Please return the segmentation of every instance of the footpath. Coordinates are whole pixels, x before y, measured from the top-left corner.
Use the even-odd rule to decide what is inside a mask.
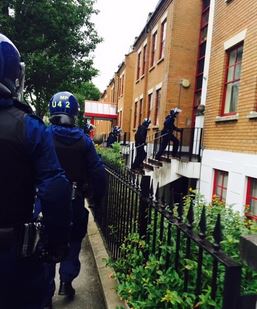
[[[76,290],[76,294],[73,300],[70,300],[62,296],[58,296],[57,291],[53,299],[53,309],[111,309],[129,308],[121,301],[116,293],[115,288],[117,284],[115,279],[113,277],[113,269],[106,266],[105,260],[109,258],[98,228],[95,223],[91,212],[89,216],[88,233],[83,241],[80,255],[81,269],[79,277],[74,280],[73,285]],[[55,283],[56,281],[56,292],[59,288],[59,276],[58,269],[57,267]]]

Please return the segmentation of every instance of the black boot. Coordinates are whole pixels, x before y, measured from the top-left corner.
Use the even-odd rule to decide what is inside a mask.
[[[68,282],[60,281],[60,286],[58,294],[61,295],[72,297],[75,295],[75,290],[72,286],[71,282]]]

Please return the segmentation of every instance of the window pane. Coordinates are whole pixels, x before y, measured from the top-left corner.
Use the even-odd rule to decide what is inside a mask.
[[[205,59],[204,58],[200,60],[199,59],[198,64],[197,73],[200,74],[198,73],[203,73],[204,67],[204,61]]]
[[[241,63],[238,63],[235,67],[235,77],[236,81],[238,79],[240,79],[241,69]]]
[[[242,60],[243,50],[243,46],[240,46],[237,51],[237,62],[241,62]]]
[[[220,171],[216,172],[218,173],[217,176],[217,184],[218,186],[222,186],[223,178],[223,176],[221,172]]]
[[[207,31],[208,27],[207,26],[201,30],[200,41],[201,42],[206,41],[207,37]]]
[[[231,94],[232,84],[228,84],[227,87],[226,92],[225,105],[224,109],[224,113],[229,113],[230,108]]]
[[[251,196],[255,197],[256,199],[257,197],[257,179],[252,179],[251,192]]]
[[[251,214],[256,215],[257,215],[257,200],[252,199],[250,205]]]
[[[205,42],[201,44],[200,47],[199,52],[199,56],[200,58],[204,56],[205,56],[206,44],[206,42]]]
[[[200,105],[201,101],[201,91],[200,91],[196,93],[195,96],[194,102],[194,106],[197,107]]]
[[[227,202],[226,201],[227,190],[225,189],[223,189],[221,198],[223,202]]]
[[[202,87],[202,76],[203,78],[202,73],[201,75],[197,77],[196,84],[196,89],[201,89]]]
[[[233,79],[234,71],[234,66],[230,67],[229,66],[228,73],[227,82],[233,81],[234,77]]]
[[[223,173],[224,177],[223,183],[223,187],[227,188],[228,176],[228,174],[227,173]]]
[[[239,87],[239,83],[237,82],[232,84],[232,90],[231,97],[230,108],[229,112],[236,112],[237,107],[238,95]]]
[[[218,197],[221,197],[221,188],[219,187],[217,187],[215,193]]]
[[[236,60],[236,50],[232,50],[229,54],[229,66],[231,66],[235,64]]]
[[[203,10],[210,6],[210,0],[203,0]]]
[[[209,15],[209,10],[208,10],[203,14],[202,19],[202,26],[206,25],[208,23]]]
[[[239,82],[237,82],[233,83],[227,84],[226,96],[225,103],[224,113],[227,113],[236,112],[238,97],[239,86]]]

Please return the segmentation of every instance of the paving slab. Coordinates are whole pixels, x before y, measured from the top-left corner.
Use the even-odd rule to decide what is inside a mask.
[[[80,256],[81,266],[81,270],[79,276],[73,281],[73,285],[76,290],[76,294],[73,300],[70,300],[63,296],[59,296],[56,292],[53,301],[53,309],[59,309],[63,308],[72,309],[106,309],[103,291],[99,278],[98,272],[93,254],[92,248],[87,236],[83,241]],[[56,277],[55,281],[56,283],[56,290],[57,292],[59,288],[59,277],[58,268],[57,266]]]
[[[120,299],[116,292],[117,282],[114,276],[114,271],[112,267],[106,265],[106,261],[108,260],[109,256],[107,252],[106,248],[99,229],[94,220],[92,213],[90,212],[89,218],[88,231],[88,235],[97,267],[97,269],[99,276],[104,296],[105,304],[107,309],[115,309],[119,308],[128,309],[127,305],[124,301]]]

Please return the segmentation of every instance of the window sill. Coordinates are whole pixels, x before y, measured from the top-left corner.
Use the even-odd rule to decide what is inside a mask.
[[[160,58],[157,62],[157,66],[158,65],[162,62],[164,61],[164,57]]]
[[[140,79],[142,80],[145,76],[145,74],[143,74]]]
[[[247,116],[248,119],[257,119],[257,112],[255,111],[251,111]]]
[[[239,115],[238,113],[234,115],[222,116],[216,116],[215,122],[224,122],[233,121],[237,121],[239,119]]]
[[[155,67],[155,66],[154,64],[151,68],[150,66],[149,72],[151,72]]]
[[[155,130],[159,129],[159,126],[158,125],[154,125],[153,124],[152,129]]]
[[[140,79],[137,79],[135,82],[136,84],[140,82]]]
[[[255,215],[250,214],[252,213],[245,213],[245,216],[249,219],[256,221],[257,221],[257,216]]]

